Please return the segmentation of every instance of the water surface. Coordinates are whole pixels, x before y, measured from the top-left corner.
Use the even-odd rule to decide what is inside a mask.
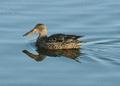
[[[0,5],[0,63],[0,85],[3,86],[57,86],[62,86],[60,85],[69,86],[119,86],[120,82],[119,83],[120,75],[120,35],[120,12],[119,7],[120,9],[120,4],[119,0],[61,0],[19,0],[21,1],[16,0],[4,1],[6,0],[1,0]],[[84,54],[79,56],[80,63],[74,60],[67,58],[63,56],[59,57],[49,57],[49,56],[42,61],[38,62],[30,58],[21,51],[26,49],[31,52],[36,53],[35,48],[32,44],[35,40],[22,37],[24,33],[32,29],[37,23],[43,23],[47,25],[49,30],[49,35],[56,33],[75,34],[85,36],[81,40],[85,41],[81,48],[80,52]]]

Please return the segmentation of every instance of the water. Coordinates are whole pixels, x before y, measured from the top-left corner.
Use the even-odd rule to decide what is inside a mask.
[[[15,0],[11,0],[9,1],[5,0],[1,0],[0,3],[0,61],[0,86],[57,86],[88,86],[119,86],[120,82],[119,83],[120,75],[120,46],[120,17],[120,4],[119,0],[61,0],[19,0],[21,1]],[[79,56],[80,63],[68,58],[64,57],[65,56],[59,57],[47,57],[42,61],[38,62],[30,58],[21,51],[26,49],[35,54],[35,47],[31,44],[36,40],[31,40],[27,38],[21,37],[24,33],[32,29],[37,23],[43,23],[47,25],[49,30],[49,35],[56,33],[61,33],[81,35],[84,36],[81,40],[85,43],[82,45],[80,50],[83,54]]]

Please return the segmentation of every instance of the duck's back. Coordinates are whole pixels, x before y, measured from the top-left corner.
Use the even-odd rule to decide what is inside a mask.
[[[48,49],[76,49],[80,48],[80,41],[81,43],[80,38],[82,36],[71,35],[59,34],[56,34],[52,35],[46,38],[43,44],[42,40],[39,44],[43,45],[42,46],[38,46],[40,47]]]
[[[55,43],[60,42],[64,43],[75,42],[80,42],[80,38],[81,36],[72,35],[60,34],[56,34],[52,35],[47,38],[47,42],[52,42],[50,43],[57,42]]]

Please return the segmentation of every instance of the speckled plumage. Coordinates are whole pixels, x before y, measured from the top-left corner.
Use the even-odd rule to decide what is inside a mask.
[[[48,37],[47,36],[45,37],[40,38],[42,37],[40,37],[37,39],[36,46],[40,48],[55,49],[75,49],[80,48],[80,42],[81,44],[80,39],[81,36],[70,35],[60,34],[55,34],[53,35],[52,35]]]

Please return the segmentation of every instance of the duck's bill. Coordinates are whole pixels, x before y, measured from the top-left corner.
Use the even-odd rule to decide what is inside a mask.
[[[24,34],[23,36],[29,36],[29,37],[33,36],[35,32],[34,29]]]

